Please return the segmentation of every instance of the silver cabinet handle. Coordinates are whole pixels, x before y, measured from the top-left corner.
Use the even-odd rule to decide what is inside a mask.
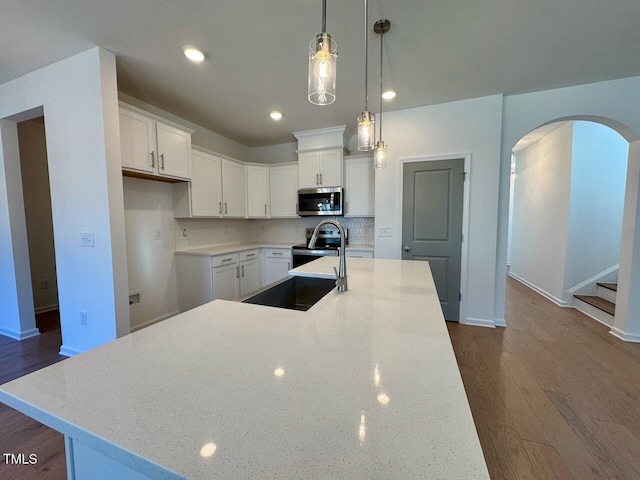
[[[238,267],[236,267],[236,278],[239,278],[239,272],[240,268]]]
[[[155,167],[155,151],[151,151],[150,156],[151,154],[151,168],[154,169]]]
[[[320,185],[324,184],[323,183],[323,175],[324,174],[320,173]]]
[[[273,255],[283,255],[283,253],[281,252],[272,252]]]
[[[161,164],[161,168],[164,172],[165,166],[164,157],[164,153],[162,153],[160,154]]]
[[[291,263],[289,260],[288,265],[288,269],[291,269]]]
[[[242,271],[241,276],[243,277],[245,276],[244,271],[244,264],[241,268]]]
[[[228,259],[223,259],[222,262],[228,262],[233,260],[233,258],[226,258]]]
[[[264,213],[266,216],[267,212],[267,204],[265,204],[264,207]]]
[[[219,202],[219,214],[222,214],[222,202]]]
[[[316,184],[319,185],[319,175],[320,174],[316,173]]]
[[[248,254],[245,256],[250,257],[255,256],[255,253],[250,253],[252,254]]]
[[[225,212],[223,213],[227,214],[228,212],[227,202],[224,202]]]

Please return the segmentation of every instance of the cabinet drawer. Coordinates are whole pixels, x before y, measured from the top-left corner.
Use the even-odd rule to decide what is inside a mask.
[[[347,249],[345,253],[346,257],[359,258],[374,258],[374,252],[370,250],[358,250],[352,249],[354,250]]]
[[[212,267],[214,268],[216,267],[230,265],[238,262],[238,253],[231,253],[229,254],[216,256],[212,257]]]
[[[239,260],[242,261],[255,259],[259,258],[259,251],[260,250],[256,249],[255,250],[251,250],[247,251],[239,252]]]
[[[265,251],[265,256],[267,257],[278,258],[291,258],[291,249],[266,248]]]

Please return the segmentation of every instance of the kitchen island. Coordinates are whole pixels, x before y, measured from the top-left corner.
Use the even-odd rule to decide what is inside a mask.
[[[334,289],[306,312],[217,300],[144,329],[103,346],[0,386],[0,401],[65,434],[70,478],[309,479],[489,479],[487,470],[427,262],[355,258],[348,261],[349,291],[340,294]],[[295,275],[329,277],[338,258],[327,256],[289,272]]]

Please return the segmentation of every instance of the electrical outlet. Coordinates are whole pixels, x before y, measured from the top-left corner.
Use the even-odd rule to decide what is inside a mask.
[[[155,230],[155,239],[158,240],[162,240],[162,231],[160,230]]]
[[[378,233],[379,237],[392,237],[392,227],[386,226],[384,227],[379,227]]]
[[[94,247],[94,233],[92,232],[81,232],[81,246],[84,247]]]
[[[183,237],[187,237],[187,229],[183,229],[182,231],[182,235]]]
[[[42,281],[41,279],[40,285],[41,289],[49,289],[50,287],[50,283],[49,279],[43,279]]]
[[[80,314],[80,324],[84,326],[87,326],[87,312],[83,311],[81,311]]]

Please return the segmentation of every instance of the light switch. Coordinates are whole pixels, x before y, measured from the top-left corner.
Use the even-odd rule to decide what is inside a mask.
[[[379,237],[391,237],[392,235],[392,227],[388,226],[384,226],[386,227],[379,227]]]
[[[155,239],[158,240],[162,240],[162,231],[160,230],[155,230]]]

